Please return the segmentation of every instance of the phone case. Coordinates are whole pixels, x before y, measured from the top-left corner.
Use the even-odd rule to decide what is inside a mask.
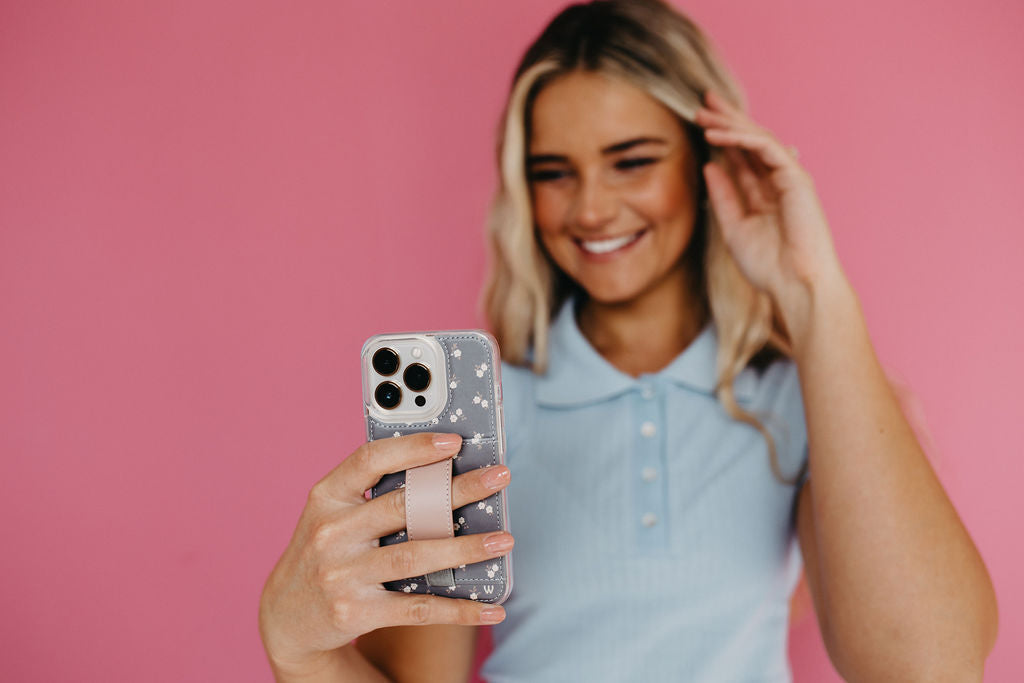
[[[448,432],[463,436],[462,448],[452,461],[452,477],[482,467],[504,463],[505,443],[500,382],[500,360],[497,343],[491,334],[478,330],[451,330],[379,335],[372,336],[363,346],[361,365],[364,377],[363,399],[368,441],[420,432]],[[366,380],[369,351],[387,340],[405,338],[414,335],[432,337],[442,348],[445,365],[446,401],[440,415],[428,421],[416,423],[382,421],[371,415],[369,402],[375,400]],[[504,556],[451,568],[455,586],[428,585],[424,575],[383,583],[388,590],[432,594],[498,604],[505,601],[512,589],[511,552]],[[503,489],[487,497],[452,510],[454,535],[485,533],[510,529],[506,493]],[[405,471],[384,475],[370,491],[373,498],[405,485]],[[380,538],[380,546],[406,542],[406,530],[401,531]]]

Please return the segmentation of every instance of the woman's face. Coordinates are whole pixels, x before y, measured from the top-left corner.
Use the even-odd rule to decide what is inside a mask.
[[[674,269],[682,267],[680,259],[693,233],[696,211],[696,165],[684,130],[671,111],[638,88],[621,79],[594,72],[573,71],[547,84],[534,100],[527,166],[535,222],[541,241],[557,265],[597,301],[608,303],[627,302],[659,286]]]

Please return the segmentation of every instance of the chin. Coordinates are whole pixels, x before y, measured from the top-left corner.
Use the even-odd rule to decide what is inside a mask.
[[[593,283],[576,281],[577,285],[585,292],[589,298],[597,302],[608,305],[629,303],[649,289],[653,283],[627,283],[606,281]]]

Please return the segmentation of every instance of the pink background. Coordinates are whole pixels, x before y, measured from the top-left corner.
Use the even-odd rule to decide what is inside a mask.
[[[295,525],[309,487],[362,439],[357,358],[362,339],[377,331],[478,325],[475,301],[484,270],[483,220],[494,180],[493,133],[515,61],[561,3],[268,1],[100,2],[7,2],[0,4],[0,636],[4,679],[106,681],[270,680],[256,628],[257,595]],[[990,681],[1020,680],[1024,674],[1024,569],[1020,440],[1024,194],[1023,53],[1016,43],[1024,7],[1012,0],[982,2],[730,3],[694,0],[685,6],[717,43],[749,92],[753,116],[795,146],[816,180],[844,264],[859,293],[880,358],[917,393],[931,429],[940,476],[991,569],[1002,608],[1000,639],[987,667]],[[794,626],[791,651],[797,681],[835,681],[811,616]]]

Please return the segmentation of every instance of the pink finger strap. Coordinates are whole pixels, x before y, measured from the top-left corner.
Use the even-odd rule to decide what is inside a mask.
[[[408,540],[450,538],[454,536],[451,493],[452,483],[452,459],[446,459],[439,462],[407,469],[405,473],[405,506]],[[427,586],[455,586],[452,568],[448,568],[425,574]]]

